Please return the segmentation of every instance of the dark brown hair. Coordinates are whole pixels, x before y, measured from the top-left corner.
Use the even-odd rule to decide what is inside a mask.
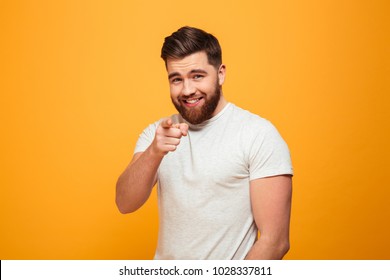
[[[165,66],[167,63],[167,59],[170,58],[180,59],[199,51],[204,51],[206,52],[209,64],[213,65],[214,67],[218,69],[222,62],[222,53],[221,48],[218,41],[216,37],[200,29],[186,26],[179,29],[166,38],[162,47],[161,53],[161,57],[165,62]]]

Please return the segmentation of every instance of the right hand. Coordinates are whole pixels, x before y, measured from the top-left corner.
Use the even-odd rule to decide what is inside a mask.
[[[155,137],[152,145],[154,152],[162,156],[166,155],[169,152],[175,151],[177,147],[180,143],[181,136],[187,136],[188,132],[188,124],[184,123],[173,124],[172,119],[170,118],[165,118],[159,125],[156,131]]]

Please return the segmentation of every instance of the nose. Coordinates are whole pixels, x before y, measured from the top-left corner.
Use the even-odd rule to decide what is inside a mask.
[[[182,94],[186,96],[189,96],[195,94],[196,90],[194,86],[193,85],[190,80],[186,79],[185,79],[183,83]]]

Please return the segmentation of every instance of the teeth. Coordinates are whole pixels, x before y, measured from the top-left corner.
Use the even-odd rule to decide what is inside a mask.
[[[190,100],[186,100],[186,104],[187,103],[193,104],[199,101],[199,99],[192,99]]]

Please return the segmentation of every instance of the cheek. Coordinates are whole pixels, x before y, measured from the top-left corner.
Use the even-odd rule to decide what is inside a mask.
[[[218,76],[214,76],[212,77],[208,77],[208,79],[203,81],[199,86],[198,89],[208,94],[213,94],[216,90],[217,87],[219,87],[219,80]]]
[[[215,92],[215,85],[210,83],[204,85],[203,86],[198,88],[201,92],[203,92],[207,94],[211,94]]]
[[[179,96],[180,92],[181,91],[177,88],[179,87],[171,86],[170,87],[170,94],[171,98],[177,98]]]

